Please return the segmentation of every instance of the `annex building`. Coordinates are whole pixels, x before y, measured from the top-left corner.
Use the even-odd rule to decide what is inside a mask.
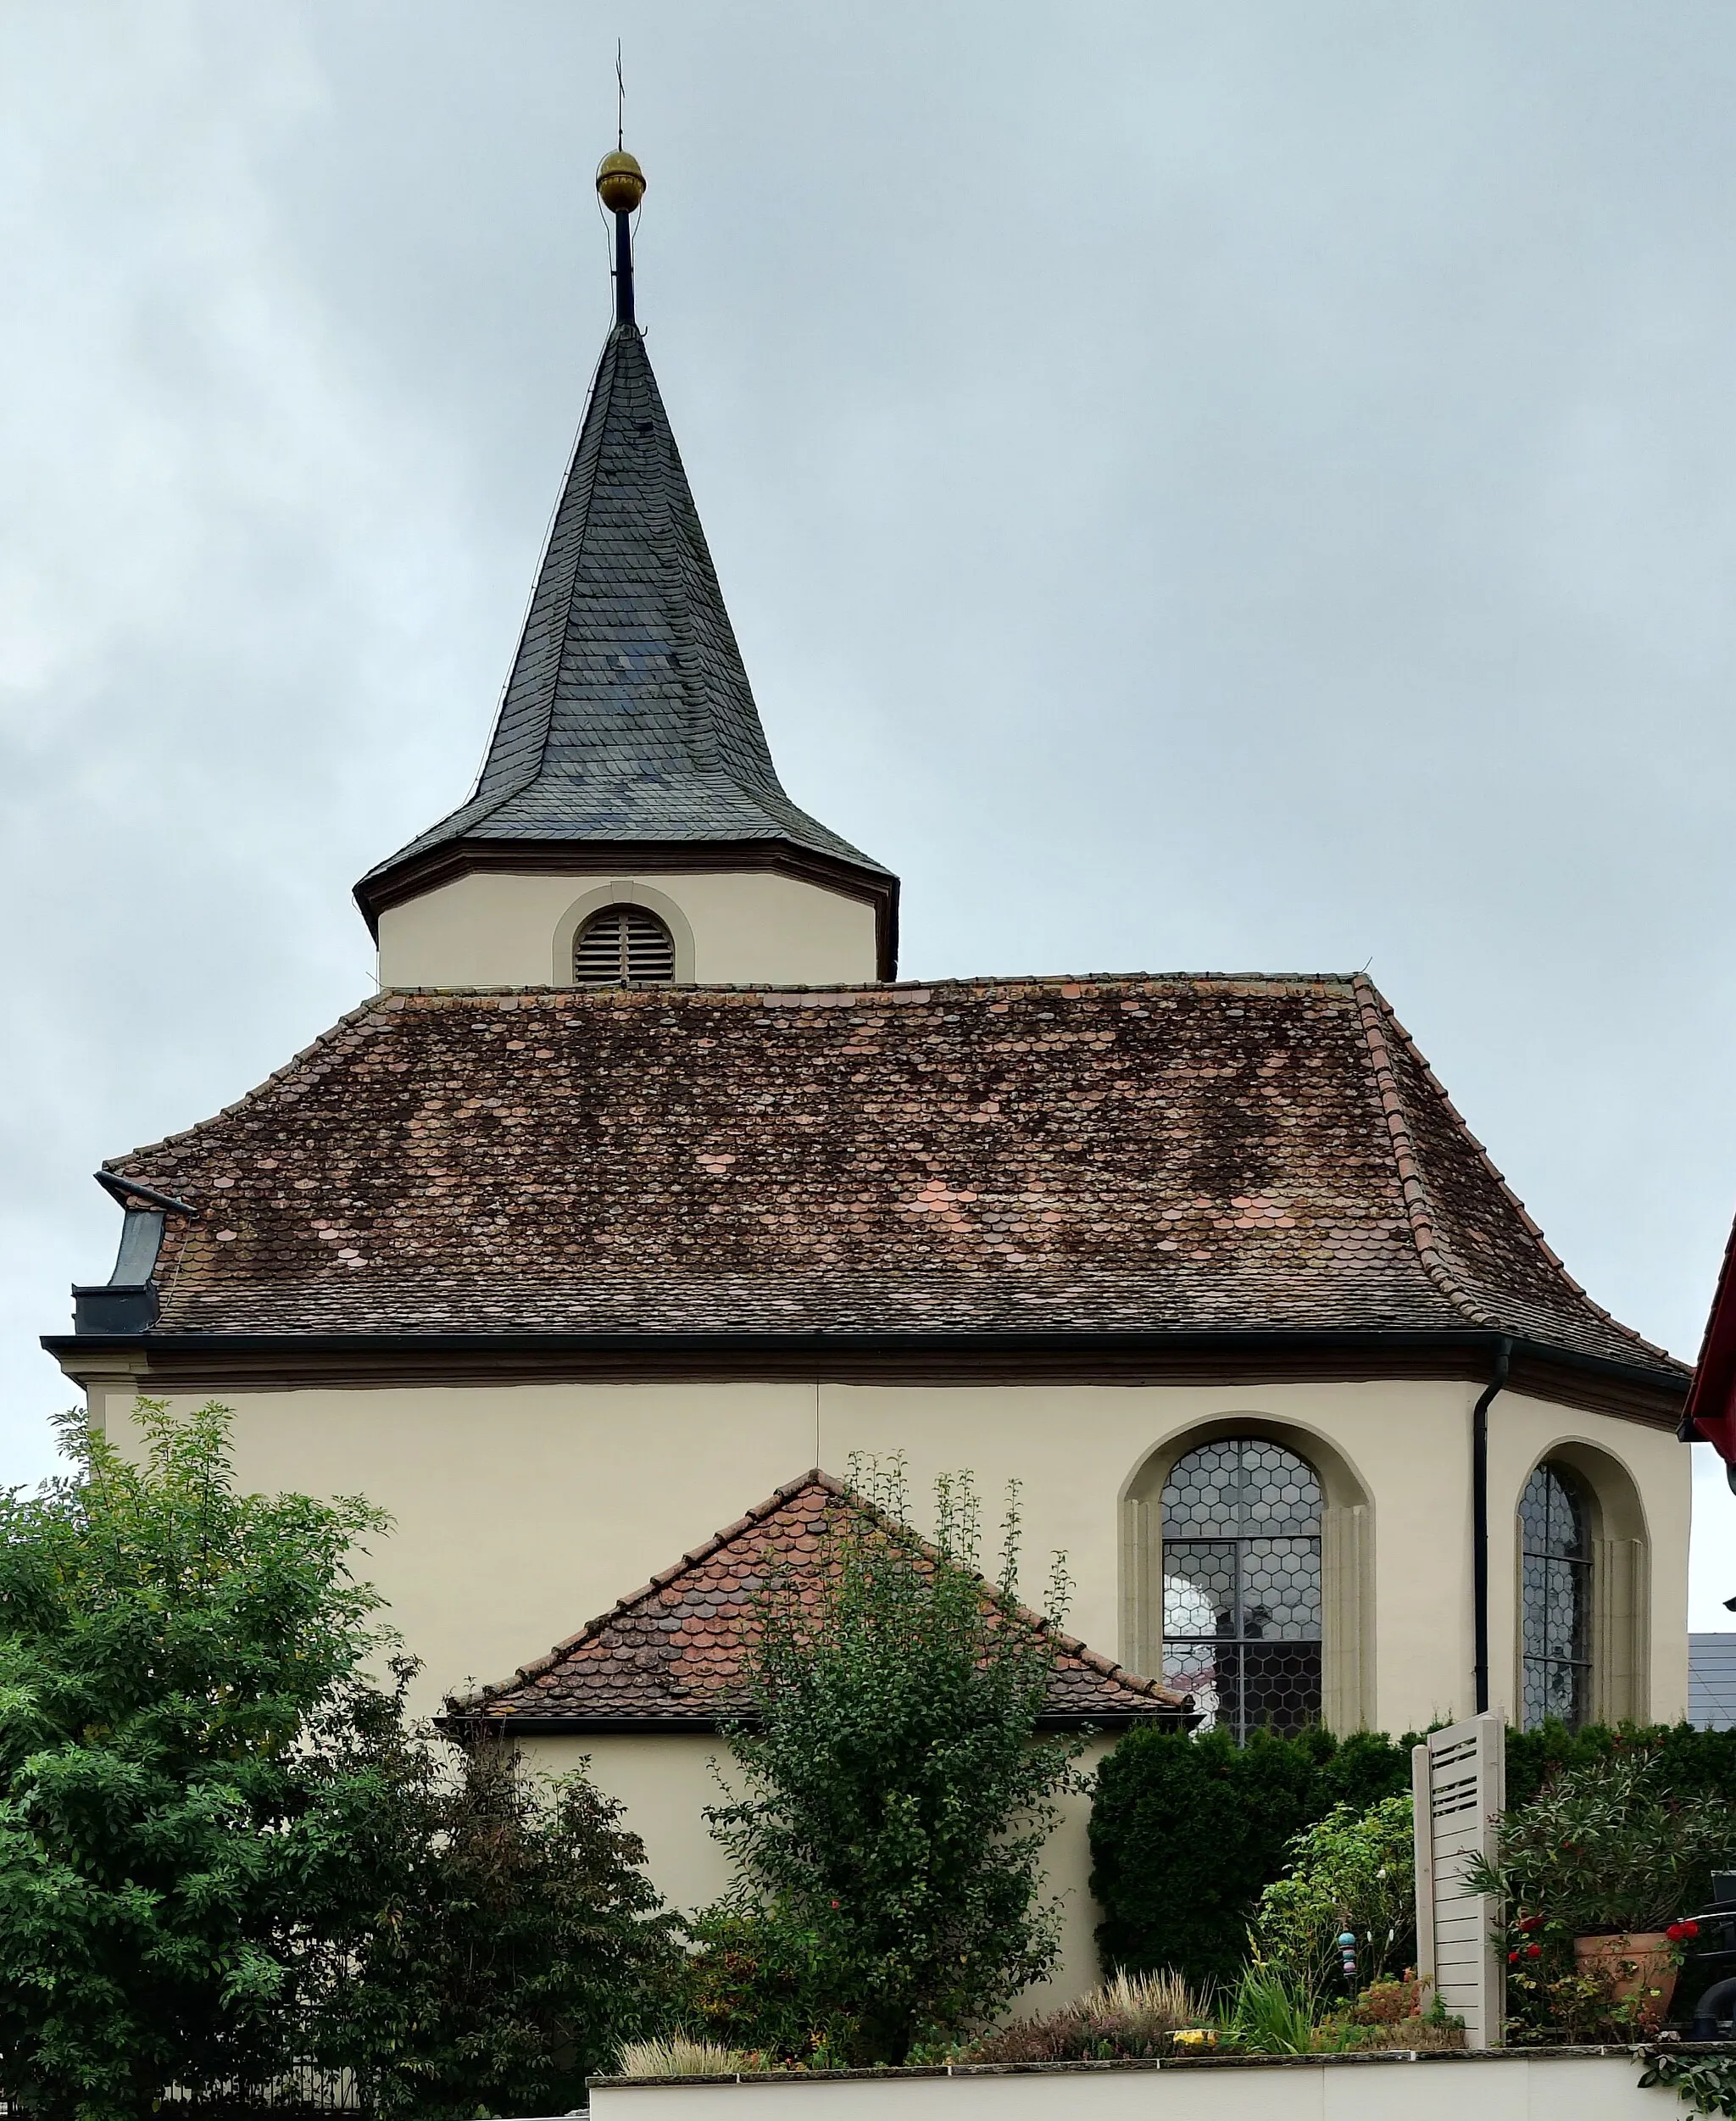
[[[468,800],[360,880],[355,899],[379,944],[380,990],[214,1119],[105,1166],[124,1228],[112,1279],[76,1290],[75,1330],[46,1343],[110,1433],[125,1433],[136,1395],[234,1408],[239,1472],[250,1486],[365,1493],[396,1521],[367,1563],[428,1684],[459,1721],[510,1719],[542,1756],[588,1754],[647,1840],[658,1883],[691,1904],[723,1882],[698,1813],[732,1681],[732,1628],[767,1537],[800,1542],[858,1453],[904,1454],[919,1498],[938,1471],[972,1468],[986,1496],[1021,1481],[1029,1551],[1065,1548],[1077,1585],[1051,1713],[1105,1734],[1146,1717],[1404,1730],[1490,1706],[1516,1720],[1678,1717],[1686,1710],[1689,1456],[1676,1439],[1689,1372],[1595,1305],[1554,1255],[1379,993],[1360,976],[1132,974],[914,983],[898,978],[898,879],[793,803],[779,782],[634,310],[627,216],[643,181],[614,157],[599,181],[620,232],[617,303],[483,770]],[[1082,1835],[1057,1862],[1076,1903],[1069,1979],[1088,1975]]]

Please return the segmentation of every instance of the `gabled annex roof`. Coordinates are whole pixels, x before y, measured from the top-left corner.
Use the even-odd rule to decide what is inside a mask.
[[[190,1132],[116,1161],[113,1170],[199,1211],[170,1217],[155,1271],[161,1360],[208,1361],[257,1339],[272,1368],[348,1347],[376,1361],[505,1361],[653,1360],[670,1349],[713,1375],[733,1345],[769,1377],[787,1345],[800,1373],[901,1347],[930,1367],[951,1350],[1027,1376],[1039,1343],[1088,1370],[1121,1358],[1149,1366],[1175,1344],[1295,1350],[1324,1337],[1365,1350],[1341,1375],[1392,1374],[1405,1346],[1469,1348],[1432,1374],[1488,1374],[1492,1336],[1516,1337],[1516,1388],[1532,1351],[1635,1385],[1645,1418],[1674,1421],[1688,1372],[1591,1301],[1555,1257],[1372,985],[1360,977],[1137,977],[961,982],[850,989],[390,991],[366,1003],[257,1090]]]
[[[448,1701],[447,1725],[507,1723],[521,1730],[707,1729],[749,1707],[743,1674],[756,1598],[779,1568],[801,1575],[823,1567],[828,1519],[842,1510],[861,1512],[885,1523],[843,1482],[816,1468],[770,1497],[508,1681]],[[1028,1609],[1019,1607],[1012,1623],[1045,1634],[1054,1651],[1043,1724],[1122,1726],[1137,1722],[1192,1723],[1192,1702],[1101,1657]]]
[[[370,921],[442,853],[499,859],[588,843],[639,851],[670,847],[777,846],[846,866],[891,886],[888,872],[797,807],[784,793],[772,760],[676,445],[638,328],[626,321],[612,329],[604,350],[477,787],[465,804],[363,877],[355,893]]]

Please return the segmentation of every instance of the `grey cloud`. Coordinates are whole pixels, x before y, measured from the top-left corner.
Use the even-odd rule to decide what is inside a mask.
[[[47,1464],[42,1414],[65,1395],[33,1339],[64,1318],[68,1281],[105,1271],[114,1217],[86,1176],[99,1156],[189,1122],[254,1082],[365,991],[370,960],[348,883],[459,798],[475,767],[607,311],[604,248],[588,176],[611,128],[614,36],[626,42],[631,138],[652,175],[641,236],[642,315],[779,760],[796,799],[904,874],[910,971],[1372,966],[1374,973],[1573,1271],[1623,1318],[1691,1355],[1736,1193],[1730,905],[1736,293],[1736,20],[1722,5],[1367,4],[805,6],[317,3],[33,4],[1,14],[0,700],[10,1031],[4,1054],[6,1455],[19,1478]],[[1735,1505],[1717,1490],[1702,1513],[1705,1596],[1736,1586]]]

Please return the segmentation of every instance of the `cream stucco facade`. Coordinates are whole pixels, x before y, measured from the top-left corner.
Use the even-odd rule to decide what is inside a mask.
[[[1360,1684],[1335,1711],[1340,1724],[1399,1731],[1467,1712],[1472,1680],[1471,1411],[1477,1390],[1471,1382],[1403,1380],[1232,1386],[669,1382],[221,1392],[235,1410],[237,1472],[249,1487],[365,1494],[395,1521],[366,1562],[408,1644],[424,1662],[424,1705],[470,1681],[501,1680],[812,1464],[842,1473],[854,1454],[904,1455],[918,1506],[936,1472],[968,1467],[992,1500],[1010,1478],[1021,1483],[1027,1556],[1063,1549],[1076,1589],[1066,1624],[1094,1647],[1139,1669],[1156,1646],[1139,1612],[1138,1581],[1161,1528],[1129,1509],[1154,1467],[1191,1441],[1238,1430],[1275,1436],[1323,1472],[1328,1506],[1362,1511],[1349,1584],[1327,1584],[1328,1656],[1358,1628]],[[1599,1539],[1639,1548],[1604,1563],[1641,1579],[1600,1623],[1625,1632],[1628,1697],[1610,1709],[1671,1720],[1685,1713],[1689,1456],[1668,1430],[1506,1392],[1490,1417],[1492,1707],[1516,1714],[1518,1617],[1516,1508],[1527,1477],[1542,1458],[1568,1459],[1602,1509]],[[115,1433],[129,1425],[133,1383],[94,1385],[92,1411]]]
[[[715,1902],[732,1880],[727,1858],[708,1829],[704,1810],[724,1801],[725,1790],[739,1787],[733,1758],[715,1736],[598,1734],[583,1739],[532,1736],[521,1740],[521,1750],[537,1772],[553,1776],[583,1768],[598,1788],[624,1802],[627,1823],[646,1844],[648,1868],[670,1904],[692,1912]],[[1061,1957],[1054,1978],[1026,1991],[1021,2008],[1041,2011],[1091,1986],[1097,1970],[1093,1930],[1100,1917],[1089,1892],[1088,1796],[1077,1787],[1064,1794],[1045,1853],[1046,1894],[1061,1902]],[[1075,1766],[1088,1779],[1114,1742],[1101,1736],[1085,1740]]]
[[[990,1499],[1016,1478],[1033,1567],[1062,1548],[1076,1586],[1068,1627],[1138,1670],[1160,1651],[1142,1596],[1161,1533],[1150,1498],[1163,1468],[1194,1441],[1226,1433],[1262,1433],[1287,1444],[1320,1472],[1327,1502],[1327,1715],[1339,1724],[1402,1731],[1464,1714],[1472,1704],[1471,1440],[1475,1382],[1401,1380],[1241,1384],[956,1384],[680,1381],[231,1391],[239,1477],[250,1487],[365,1494],[394,1519],[364,1561],[409,1647],[425,1662],[420,1705],[431,1710],[447,1691],[506,1678],[811,1464],[843,1472],[854,1453],[904,1455],[919,1505],[935,1472],[969,1467]],[[1685,1713],[1689,1456],[1667,1429],[1507,1391],[1494,1402],[1490,1423],[1492,1706],[1516,1715],[1518,1651],[1516,1506],[1527,1476],[1543,1458],[1572,1463],[1594,1507],[1600,1584],[1597,1712],[1672,1720]],[[624,1798],[665,1891],[688,1906],[709,1898],[723,1877],[699,1815],[715,1791],[704,1764],[715,1740],[612,1735],[535,1742],[550,1763],[590,1753],[602,1785]],[[1072,1821],[1056,1841],[1054,1882],[1078,1901],[1066,1980],[1090,1977],[1082,1822]],[[118,1374],[92,1382],[92,1408],[113,1434],[127,1432],[135,1383]]]
[[[607,878],[487,869],[470,871],[383,910],[379,917],[379,977],[382,987],[545,986],[572,983],[574,937],[586,917],[611,905],[639,905],[656,913],[672,934],[677,983],[714,984],[868,983],[877,977],[876,910],[872,901],[800,878],[764,870],[636,871]]]

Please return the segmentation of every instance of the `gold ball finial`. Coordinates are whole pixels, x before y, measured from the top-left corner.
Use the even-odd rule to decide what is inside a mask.
[[[647,188],[646,178],[635,156],[619,148],[606,154],[599,164],[596,178],[596,188],[604,207],[612,213],[632,212],[639,206]]]

